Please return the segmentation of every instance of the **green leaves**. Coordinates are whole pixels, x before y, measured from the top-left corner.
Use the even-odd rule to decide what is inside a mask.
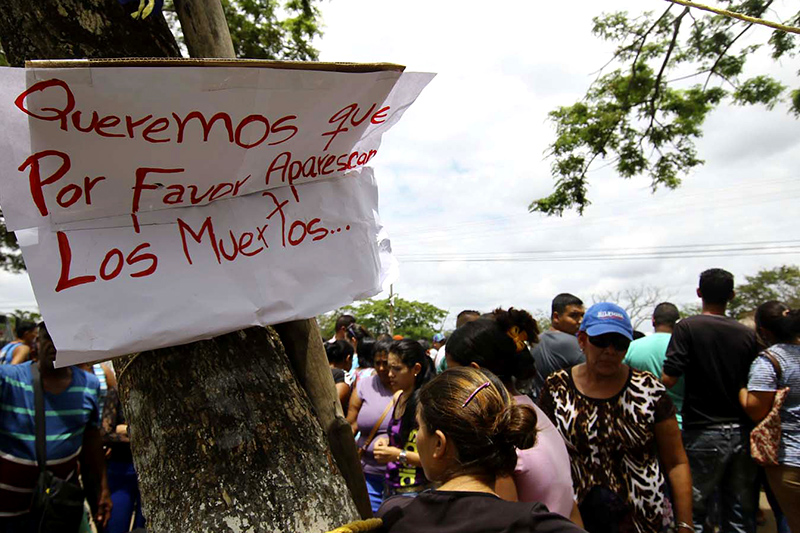
[[[617,63],[617,69],[596,79],[580,102],[555,109],[548,115],[555,126],[556,135],[546,154],[553,159],[550,172],[555,180],[554,193],[530,203],[529,210],[559,216],[566,210],[574,208],[580,213],[590,204],[587,194],[587,174],[599,159],[612,164],[620,177],[631,178],[643,175],[649,177],[653,191],[662,186],[674,189],[681,184],[681,177],[704,162],[696,155],[695,140],[702,136],[704,122],[710,112],[727,99],[739,105],[763,104],[771,110],[783,97],[787,87],[771,77],[762,74],[739,82],[749,58],[761,45],[738,45],[739,40],[752,26],[730,18],[684,10],[678,14],[672,4],[656,18],[650,11],[632,19],[625,11],[607,14],[594,18],[593,33],[602,39],[619,43],[611,63]],[[775,31],[769,41],[775,58],[794,54],[797,47],[794,36]],[[774,0],[746,0],[739,2],[727,1],[729,9],[758,17],[769,8]],[[800,117],[800,92],[800,88],[791,93],[791,111]]]
[[[321,34],[319,16],[319,10],[313,5],[312,0],[290,0],[282,4],[275,0],[221,0],[233,42],[237,57],[273,60],[316,60],[319,52],[310,45],[314,37]]]
[[[800,304],[800,268],[793,265],[786,265],[770,269],[762,270],[753,276],[746,276],[746,283],[736,286],[736,295],[729,305],[728,310],[732,317],[740,318],[744,315],[755,310],[759,304],[772,300],[777,300],[786,304],[791,308],[797,308]]]
[[[778,101],[780,96],[786,88],[783,84],[774,79],[761,75],[747,80],[737,87],[733,95],[733,102],[739,105],[743,105],[764,104],[768,109],[772,109]]]
[[[374,335],[391,332],[413,339],[429,339],[437,332],[441,331],[441,322],[447,317],[447,312],[429,303],[416,301],[409,301],[394,295],[392,299],[378,300],[366,300],[354,305],[342,308],[343,312],[351,314],[356,318],[357,323],[364,326]]]

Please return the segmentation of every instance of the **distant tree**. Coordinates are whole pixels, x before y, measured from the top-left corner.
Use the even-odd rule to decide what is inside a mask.
[[[637,329],[644,324],[648,323],[656,306],[672,297],[672,295],[659,287],[646,285],[641,285],[637,287],[627,288],[623,290],[614,292],[608,291],[604,293],[591,295],[594,303],[605,301],[615,303],[625,309],[629,316],[634,329]]]
[[[41,321],[42,316],[39,312],[35,311],[29,311],[17,309],[13,313],[14,321],[24,321],[37,322]]]
[[[551,325],[551,316],[548,312],[541,309],[537,309],[531,313],[536,321],[539,328],[540,332],[544,332],[550,329]]]
[[[447,316],[447,311],[425,302],[406,300],[395,295],[391,299],[367,300],[354,305],[344,307],[340,311],[354,315],[359,324],[363,325],[371,332],[376,335],[393,332],[393,334],[415,339],[429,339],[436,333],[441,331],[442,322]],[[392,312],[392,302],[394,307]]]
[[[337,318],[345,312],[340,309],[316,316],[322,338],[327,340],[334,336],[335,330],[335,323]]]
[[[736,295],[729,305],[728,310],[731,316],[739,318],[746,314],[755,310],[760,304],[770,300],[776,300],[784,302],[792,308],[800,308],[800,267],[793,265],[785,265],[770,269],[760,270],[755,276],[745,276],[746,282],[736,286]]]
[[[647,175],[654,192],[658,187],[677,188],[682,177],[704,161],[698,157],[694,142],[703,134],[704,121],[710,112],[724,102],[740,105],[762,104],[770,109],[783,99],[788,88],[768,74],[744,78],[744,66],[756,49],[767,43],[742,45],[739,41],[755,24],[670,3],[659,15],[650,12],[634,15],[623,12],[604,14],[594,19],[593,33],[600,38],[617,44],[614,55],[580,101],[554,110],[549,115],[556,127],[556,137],[547,154],[552,158],[551,174],[555,180],[555,189],[549,196],[531,202],[530,210],[557,216],[574,207],[580,214],[590,203],[587,193],[587,175],[594,165],[602,160],[623,178]],[[774,0],[719,0],[723,8],[752,17],[776,16],[776,9],[791,9],[788,2],[780,8]],[[797,35],[776,29],[767,42],[773,59],[778,60],[794,56],[799,49]],[[800,117],[800,88],[790,93],[790,110]],[[783,13],[784,24],[800,26],[800,12]],[[616,68],[604,74],[606,67]]]
[[[694,304],[684,304],[679,307],[679,313],[681,318],[685,318],[691,316],[701,314],[702,308],[700,304],[692,303]]]

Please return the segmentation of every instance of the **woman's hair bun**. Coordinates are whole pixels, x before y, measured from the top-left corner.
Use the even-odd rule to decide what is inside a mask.
[[[536,412],[532,407],[515,403],[507,406],[499,415],[495,424],[494,431],[496,439],[520,449],[527,449],[533,447],[536,441],[536,430],[538,419]]]

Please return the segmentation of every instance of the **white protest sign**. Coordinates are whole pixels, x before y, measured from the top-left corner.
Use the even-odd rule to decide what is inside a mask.
[[[426,74],[403,74],[391,71],[354,73],[226,67],[116,68],[0,69],[0,170],[0,198],[7,223],[17,234],[42,314],[57,347],[59,366],[189,342],[253,325],[266,325],[310,316],[376,294],[393,268],[390,245],[379,222],[377,188],[369,162],[378,152],[381,134],[395,123],[433,76]]]
[[[12,202],[4,212],[9,230],[38,226],[45,217],[56,223],[204,204],[219,199],[343,175],[366,165],[377,154],[382,134],[395,123],[432,76],[392,71],[357,73],[226,67],[140,68],[109,68],[31,69],[25,71],[26,89],[4,98],[0,111],[5,129],[18,131],[30,120],[30,137],[9,139],[15,155],[27,154],[23,160],[13,160],[26,179],[15,180],[10,191],[23,202]]]

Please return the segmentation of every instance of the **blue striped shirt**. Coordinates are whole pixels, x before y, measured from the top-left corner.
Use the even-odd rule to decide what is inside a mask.
[[[30,494],[38,475],[35,447],[35,405],[30,361],[19,365],[0,365],[0,517],[24,513],[30,501]],[[71,384],[60,394],[44,393],[48,469],[60,477],[67,479],[73,475],[87,426],[100,427],[100,413],[98,403],[100,383],[94,375],[73,366]]]
[[[747,389],[754,392],[771,392],[789,386],[790,390],[780,411],[781,433],[780,445],[777,458],[779,464],[795,467],[800,467],[800,345],[776,344],[767,349],[777,360],[781,368],[782,379],[778,380],[774,367],[768,358],[762,353],[753,362],[750,369],[749,378]]]
[[[0,349],[0,364],[11,364],[13,357],[13,353],[17,347],[22,345],[24,343],[16,341],[14,341],[7,344]]]

